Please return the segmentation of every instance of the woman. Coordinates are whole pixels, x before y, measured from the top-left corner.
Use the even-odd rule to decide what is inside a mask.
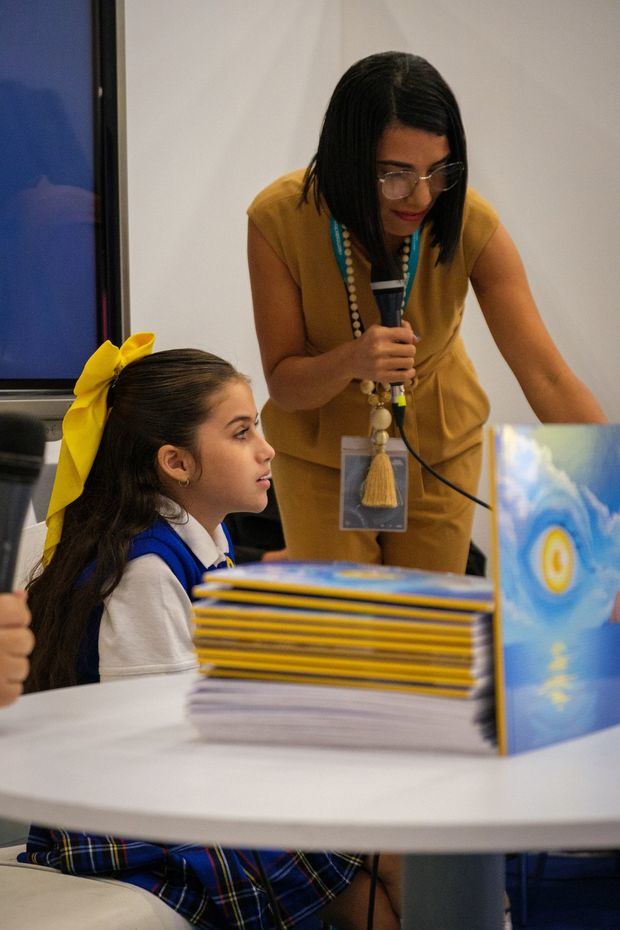
[[[249,209],[248,253],[257,333],[270,397],[262,416],[266,436],[278,453],[273,470],[290,558],[340,558],[462,572],[466,563],[474,505],[409,460],[408,526],[407,533],[339,532],[340,446],[342,435],[368,435],[368,399],[381,407],[383,383],[406,382],[405,432],[412,446],[442,475],[471,493],[477,489],[481,463],[482,427],[488,416],[488,402],[458,333],[470,280],[492,335],[538,417],[545,422],[606,422],[598,403],[560,356],[537,311],[517,249],[491,206],[467,185],[466,143],[458,105],[442,76],[423,58],[405,53],[388,52],[370,56],[353,65],[339,81],[327,110],[316,154],[308,169],[282,177],[259,194]],[[401,326],[382,327],[369,282],[376,270],[381,277],[410,277]],[[312,507],[299,508],[300,491]]]

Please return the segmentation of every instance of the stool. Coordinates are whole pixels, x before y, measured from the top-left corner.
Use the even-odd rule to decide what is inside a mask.
[[[112,930],[191,930],[192,925],[156,896],[136,886],[112,879],[67,875],[52,868],[17,862],[17,855],[26,848],[22,845],[0,848],[0,896],[2,916],[0,922],[2,930]]]

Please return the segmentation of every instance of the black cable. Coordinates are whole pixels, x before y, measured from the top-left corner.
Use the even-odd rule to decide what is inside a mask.
[[[367,925],[367,930],[373,930],[376,889],[378,876],[379,854],[374,854],[372,860],[370,885],[369,894]]]
[[[280,913],[276,897],[270,882],[266,874],[262,863],[259,856],[258,852],[254,850],[250,850],[258,869],[261,881],[267,894],[274,919],[276,927],[280,930],[286,930],[285,925]]]
[[[412,448],[407,439],[404,429],[404,407],[393,404],[392,409],[394,420],[397,426],[403,441],[408,451],[423,468],[440,481],[458,493],[479,505],[489,510],[492,510],[491,505],[471,494],[440,474],[420,457],[420,455]]]

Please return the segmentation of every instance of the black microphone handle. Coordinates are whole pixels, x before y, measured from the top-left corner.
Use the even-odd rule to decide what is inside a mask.
[[[404,288],[404,282],[396,282],[372,281],[371,286],[379,311],[382,325],[388,327],[400,327],[402,320],[402,307]],[[405,397],[404,384],[400,382],[391,384],[390,392],[393,412],[400,410],[400,416],[404,411]],[[395,285],[390,287],[389,283]]]
[[[0,481],[0,593],[12,592],[19,544],[22,530],[31,498],[33,487],[32,482],[23,483]]]
[[[386,327],[399,327],[401,323],[402,290],[396,291],[389,291],[375,291],[374,294],[379,310],[382,325]]]

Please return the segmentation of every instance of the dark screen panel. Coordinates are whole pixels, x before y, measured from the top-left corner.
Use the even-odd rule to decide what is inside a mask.
[[[0,389],[72,385],[87,358],[93,352],[106,328],[101,270],[102,211],[97,169],[99,162],[97,112],[96,7],[88,0],[0,0]]]

